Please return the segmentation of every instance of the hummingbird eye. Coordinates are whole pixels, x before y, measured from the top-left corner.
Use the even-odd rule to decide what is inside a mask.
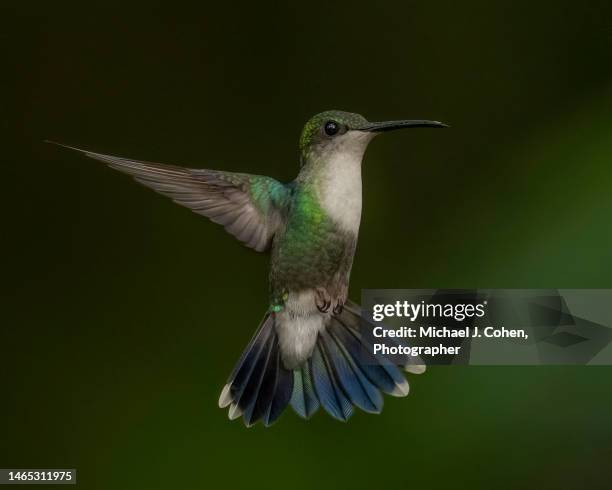
[[[325,123],[324,128],[325,133],[329,136],[333,136],[333,135],[337,134],[340,128],[338,124],[334,121],[329,121]]]

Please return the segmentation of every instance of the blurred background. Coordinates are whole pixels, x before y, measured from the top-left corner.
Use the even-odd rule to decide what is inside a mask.
[[[470,1],[320,2],[177,2],[95,6],[78,2],[4,3],[0,8],[3,69],[0,126],[3,134],[2,319],[0,333],[1,420],[0,465],[5,468],[76,468],[81,489],[256,488],[382,488],[389,485],[446,487],[599,488],[609,484],[612,449],[612,367],[435,367],[413,381],[408,399],[388,399],[380,417],[359,413],[346,425],[320,412],[307,423],[288,410],[273,428],[247,428],[216,407],[219,391],[267,306],[267,257],[245,248],[221,228],[80,154],[41,143],[47,138],[109,154],[190,166],[266,174],[288,182],[297,172],[297,138],[305,121],[315,113],[331,108],[363,113],[368,119],[423,118],[443,120],[453,127],[444,131],[416,130],[384,135],[371,144],[364,161],[364,213],[351,287],[351,298],[359,300],[361,288],[612,288],[612,19],[612,3],[606,0]]]

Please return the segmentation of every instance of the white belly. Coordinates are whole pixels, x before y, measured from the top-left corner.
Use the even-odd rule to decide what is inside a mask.
[[[311,356],[316,343],[318,333],[324,329],[330,315],[322,313],[317,309],[314,290],[307,290],[303,291],[290,293],[281,312],[277,313],[275,326],[278,337],[282,360],[286,368],[291,369],[298,367]]]

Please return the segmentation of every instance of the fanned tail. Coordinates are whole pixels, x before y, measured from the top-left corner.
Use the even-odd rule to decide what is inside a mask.
[[[358,304],[348,302],[340,315],[331,316],[324,330],[319,333],[312,356],[298,368],[289,371],[283,366],[275,324],[275,313],[268,313],[240,358],[221,394],[219,402],[220,407],[229,407],[229,418],[234,419],[242,416],[246,425],[251,426],[261,419],[265,426],[273,424],[289,404],[299,416],[308,419],[322,406],[332,417],[346,422],[353,413],[355,406],[368,413],[380,413],[383,407],[383,393],[400,397],[408,395],[409,385],[400,368],[412,373],[421,373],[426,369],[422,363],[407,360],[399,367],[385,357],[373,354],[371,342],[365,333]]]

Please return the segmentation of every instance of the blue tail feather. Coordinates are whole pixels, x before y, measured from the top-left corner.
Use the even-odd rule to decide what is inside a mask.
[[[257,375],[245,390],[244,395],[245,400],[244,419],[246,425],[251,426],[261,418],[267,411],[273,396],[276,383],[277,371],[276,357],[278,352],[278,342],[276,336],[273,337],[267,348],[267,354],[261,357],[257,364],[262,366],[257,372]]]
[[[242,408],[245,407],[247,402],[250,401],[250,396],[253,392],[253,383],[263,368],[267,353],[267,348],[273,333],[270,325],[266,321],[262,326],[263,332],[249,348],[249,352],[245,358],[243,364],[237,372],[233,380],[228,381],[231,386],[231,391],[232,397],[235,403]],[[247,391],[247,395],[245,398],[245,391]]]
[[[332,356],[342,386],[351,399],[354,404],[363,410],[370,413],[380,413],[383,406],[383,398],[380,392],[364,374],[351,355],[338,339],[334,331],[330,328],[330,332],[326,336],[325,342],[329,350],[333,352]]]
[[[345,421],[352,415],[355,406],[369,413],[379,413],[384,405],[381,392],[404,397],[408,391],[408,384],[400,369],[384,356],[374,355],[371,344],[364,334],[358,307],[351,302],[348,307],[338,315],[331,317],[324,330],[319,333],[312,357],[298,367],[291,370],[284,367],[275,325],[276,318],[275,313],[268,313],[264,318],[257,332],[247,346],[231,374],[219,400],[220,407],[230,406],[230,419],[242,415],[246,425],[250,426],[261,420],[266,427],[275,422],[289,404],[299,416],[308,419],[322,406],[334,418]]]
[[[309,362],[306,362],[302,367],[293,371],[294,386],[291,400],[291,404],[295,412],[303,418],[308,419],[319,409],[320,403],[317,395],[315,391]]]
[[[268,313],[262,322],[258,331],[246,348],[224,387],[218,404],[222,407],[230,405],[230,419],[242,414],[245,423],[248,427],[263,418],[267,426],[273,423],[288,404],[293,382],[289,372],[280,365],[279,357],[278,340],[274,327],[274,313]]]
[[[318,341],[315,347],[314,352],[310,360],[315,388],[321,404],[330,415],[339,420],[343,421],[347,421],[353,413],[353,405],[339,385],[331,363],[319,341]]]
[[[385,356],[373,354],[373,346],[360,331],[348,326],[341,320],[338,321],[343,328],[338,328],[337,331],[340,337],[349,348],[352,355],[357,359],[360,366],[368,378],[379,388],[385,393],[395,396],[405,396],[408,391],[408,384],[400,369],[387,358]]]
[[[241,355],[238,361],[232,371],[228,379],[228,384],[234,381],[239,371],[245,364],[249,365],[255,356],[257,351],[254,347],[257,346],[261,346],[262,342],[262,337],[268,334],[271,326],[272,326],[272,320],[268,314],[263,319],[258,329]]]
[[[264,425],[268,426],[275,422],[282,413],[290,401],[293,389],[293,373],[282,366],[282,362],[279,355],[276,356],[277,372],[274,394],[267,411],[263,419]]]

